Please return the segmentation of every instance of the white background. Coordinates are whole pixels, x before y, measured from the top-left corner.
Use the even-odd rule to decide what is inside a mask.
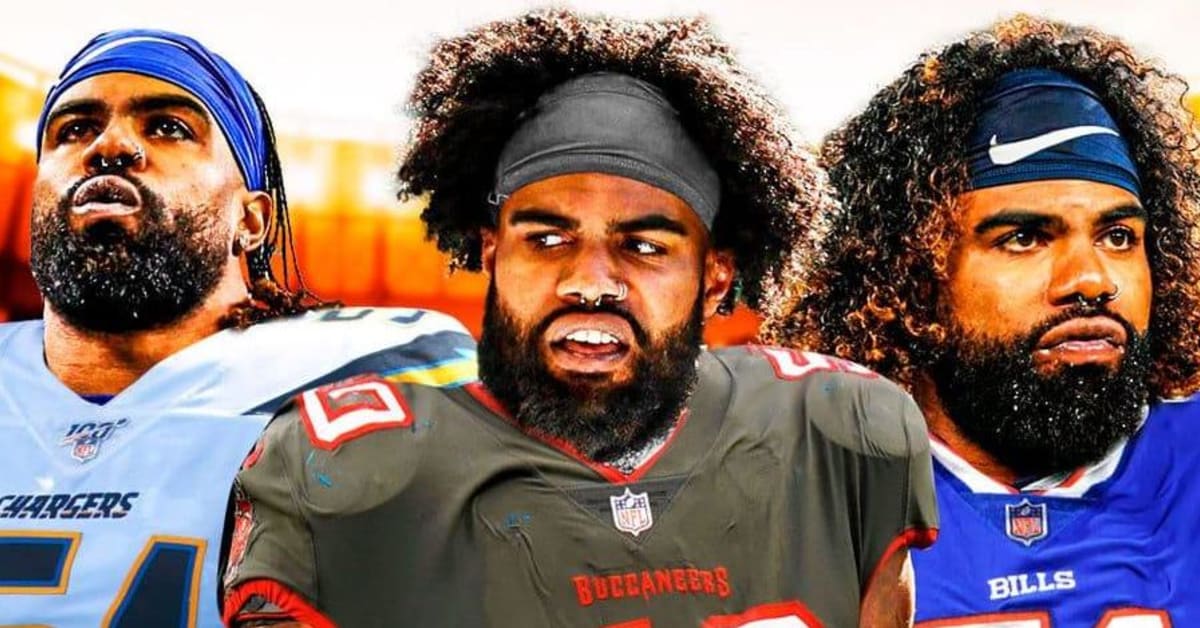
[[[157,0],[94,0],[87,2],[7,0],[0,2],[0,52],[53,74],[92,36],[109,28],[142,26],[165,28],[191,34],[230,60],[261,92],[282,131],[400,141],[406,126],[399,109],[425,52],[435,40],[487,20],[504,17],[546,4],[512,0],[392,0],[272,1],[250,0],[196,0],[180,3]],[[704,13],[736,48],[745,64],[771,88],[807,139],[816,140],[863,104],[877,88],[889,81],[921,52],[998,18],[1022,11],[1087,24],[1120,35],[1146,54],[1161,58],[1170,70],[1200,82],[1200,2],[1181,0],[1080,0],[989,2],[974,0],[925,0],[912,2],[876,0],[727,1],[611,0],[562,3],[589,12],[601,11],[632,17],[656,17]]]

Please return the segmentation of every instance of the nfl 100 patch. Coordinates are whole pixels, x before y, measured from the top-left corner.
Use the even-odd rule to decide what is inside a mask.
[[[85,422],[73,423],[67,430],[59,445],[66,447],[71,447],[71,456],[79,462],[84,463],[93,459],[99,454],[102,443],[111,438],[118,429],[126,426],[130,423],[128,419],[123,418],[113,421]]]

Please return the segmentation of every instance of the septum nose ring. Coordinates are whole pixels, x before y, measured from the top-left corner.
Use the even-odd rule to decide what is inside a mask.
[[[119,169],[124,169],[144,159],[144,155],[143,150],[139,149],[127,157],[124,155],[119,155],[110,160],[103,156],[99,156],[99,165],[102,170]]]
[[[602,293],[591,302],[591,307],[598,308],[602,305],[605,299],[612,299],[613,303],[624,301],[628,295],[628,286],[623,282],[617,282],[619,292],[615,295],[607,293]],[[579,292],[579,302],[581,306],[586,307],[590,304],[587,297]]]
[[[1094,309],[1097,309],[1105,304],[1116,300],[1120,293],[1120,288],[1118,285],[1112,293],[1103,293],[1096,297],[1091,299],[1085,297],[1081,294],[1077,295],[1077,300],[1081,306],[1090,306]]]

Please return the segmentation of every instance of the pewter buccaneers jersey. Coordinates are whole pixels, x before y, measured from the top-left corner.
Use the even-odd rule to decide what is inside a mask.
[[[928,443],[921,416],[911,399],[894,385],[856,365],[787,350],[739,347],[701,355],[699,383],[680,424],[661,448],[628,474],[581,458],[566,445],[519,431],[479,385],[448,391],[361,378],[306,393],[267,429],[261,453],[240,472],[224,612],[235,622],[291,617],[314,626],[551,626],[648,628],[718,626],[857,626],[860,598],[878,564],[903,545],[931,543],[936,520]]]
[[[473,379],[473,343],[460,324],[447,316],[419,310],[346,308],[261,324],[244,331],[225,331],[206,338],[160,362],[120,394],[103,405],[89,403],[63,386],[44,365],[41,321],[0,326],[0,441],[6,450],[0,457],[0,625],[44,625],[57,627],[219,627],[217,588],[222,521],[234,475],[274,411],[299,390],[376,369],[388,377],[447,384]]]

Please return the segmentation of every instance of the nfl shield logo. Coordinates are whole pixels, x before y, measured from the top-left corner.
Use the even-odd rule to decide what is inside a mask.
[[[1006,514],[1006,534],[1011,538],[1028,546],[1048,536],[1047,513],[1045,504],[1032,504],[1027,498],[1016,504],[1009,504],[1005,506]]]
[[[624,493],[618,496],[610,496],[610,501],[614,523],[617,529],[630,533],[636,536],[653,526],[653,520],[648,493],[644,492],[634,495],[627,486]]]
[[[99,445],[95,438],[91,438],[86,440],[77,440],[72,450],[72,457],[81,462],[85,462],[95,457],[99,450]]]

